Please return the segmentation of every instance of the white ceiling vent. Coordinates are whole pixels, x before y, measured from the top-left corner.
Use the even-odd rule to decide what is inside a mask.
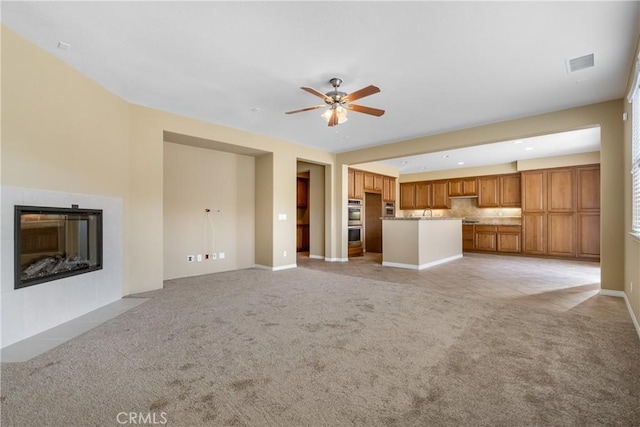
[[[579,57],[567,60],[567,69],[569,73],[571,73],[588,68],[594,67],[594,54],[590,54]]]

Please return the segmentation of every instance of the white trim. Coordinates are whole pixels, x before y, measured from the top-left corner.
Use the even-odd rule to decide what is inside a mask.
[[[627,95],[627,99],[628,103],[632,103],[632,100],[635,95],[635,94],[638,89],[639,80],[640,72],[640,54],[635,65],[635,76],[629,92]]]
[[[625,292],[621,291],[617,291],[611,290],[601,289],[600,294],[602,295],[616,297],[620,297],[624,299],[626,305],[629,312],[630,316],[639,338],[640,340],[640,325],[634,314],[633,310]]]
[[[311,254],[310,253],[309,258],[314,259],[321,259],[319,260],[325,259],[325,257],[321,255],[313,255]]]
[[[326,257],[324,258],[326,262],[348,262],[348,258],[326,258]]]
[[[292,264],[274,267],[267,266],[256,264],[254,264],[254,268],[270,270],[271,271],[278,271],[288,269],[297,268],[297,264]]]
[[[383,261],[382,264],[384,266],[401,268],[417,270],[421,270],[425,269],[441,264],[462,258],[464,256],[461,254],[456,255],[438,260],[423,264],[418,265],[412,264],[397,263],[393,262]]]

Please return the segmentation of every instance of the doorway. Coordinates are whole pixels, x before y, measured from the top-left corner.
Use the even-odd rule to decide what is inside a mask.
[[[382,253],[382,198],[381,194],[369,193],[365,193],[365,223],[364,221],[365,231],[364,248],[366,252]]]

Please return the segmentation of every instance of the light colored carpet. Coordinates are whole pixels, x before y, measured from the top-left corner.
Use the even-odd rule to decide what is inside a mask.
[[[26,363],[2,364],[2,426],[118,426],[118,413],[156,414],[156,421],[174,426],[223,425],[278,426],[573,425],[638,425],[640,421],[640,342],[630,321],[545,308],[512,300],[494,299],[411,283],[396,283],[299,268],[275,273],[254,269],[167,281],[164,290],[143,294],[152,300]],[[424,277],[437,276],[454,266],[422,273]],[[470,260],[460,260],[459,271]],[[476,286],[486,279],[476,276]]]

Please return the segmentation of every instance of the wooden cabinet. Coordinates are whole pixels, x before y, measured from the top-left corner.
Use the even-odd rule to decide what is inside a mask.
[[[427,181],[420,181],[422,182],[400,183],[400,209],[404,210],[432,208],[432,183]]]
[[[497,251],[505,253],[521,253],[521,225],[497,225]]]
[[[477,195],[477,187],[478,177],[472,177],[470,178],[462,178],[450,179],[448,183],[449,189],[449,196],[473,196]]]
[[[297,224],[297,252],[302,252],[309,251],[310,244],[310,240],[309,225],[307,224]]]
[[[396,178],[350,168],[348,170],[348,199],[364,199],[364,193],[366,192],[382,194],[385,202],[396,202]]]
[[[565,169],[558,169],[548,170],[546,182],[547,188],[547,212],[561,213],[574,212],[576,208],[575,199],[576,188],[575,175],[575,168],[567,168]]]
[[[474,244],[474,225],[462,224],[462,247],[463,251],[472,251],[475,249]]]
[[[354,198],[355,190],[355,182],[354,175],[355,171],[352,169],[348,169],[347,178],[348,176],[348,199],[352,199]]]
[[[396,179],[388,176],[383,176],[382,196],[383,202],[396,202]]]
[[[522,227],[523,241],[522,252],[526,254],[535,255],[544,255],[547,253],[546,248],[546,213],[533,213],[522,216]]]
[[[500,204],[501,207],[521,207],[521,185],[520,174],[509,174],[507,175],[500,175],[499,178]]]
[[[489,225],[476,225],[475,228],[474,244],[475,250],[482,251],[490,251],[494,252],[497,251],[497,227]]]
[[[363,187],[365,191],[370,192],[377,193],[382,192],[383,186],[383,176],[374,173],[364,172],[363,181]]]
[[[523,254],[546,255],[556,257],[598,259],[600,255],[600,165],[585,166],[548,169],[522,172],[521,178],[523,225]]]
[[[482,208],[493,207],[499,207],[500,203],[499,198],[499,180],[498,176],[483,176],[478,178],[478,207]]]
[[[576,252],[575,237],[576,223],[575,214],[571,213],[547,213],[547,254],[551,256],[560,257],[576,257]]]
[[[308,205],[308,191],[309,179],[297,177],[297,207],[302,208],[306,208]]]
[[[354,187],[353,198],[362,200],[364,197],[364,172],[358,170],[354,170]]]
[[[577,257],[588,259],[600,259],[600,169],[599,165],[591,165],[576,168],[577,192]]]
[[[521,207],[520,174],[506,174],[508,175],[486,176],[478,177],[478,207],[484,208],[497,207]]]
[[[546,212],[546,172],[542,170],[537,170],[533,171],[521,172],[521,193],[522,213],[542,213]]]
[[[577,257],[589,259],[600,259],[600,214],[590,212],[588,213],[578,213],[577,220],[578,221],[577,228]]]
[[[449,189],[449,180],[439,180],[437,181],[431,181],[432,191],[432,196],[431,205],[424,206],[425,208],[429,207],[435,209],[449,209],[451,205],[448,193]]]
[[[579,212],[600,212],[600,167],[596,165],[592,166],[579,167],[576,169],[577,189],[577,208]]]
[[[463,224],[462,237],[463,251],[475,251],[507,253],[521,253],[522,249],[522,227],[519,225],[473,225]]]
[[[409,183],[400,183],[400,210],[416,209],[416,182],[411,182]]]
[[[364,182],[363,184],[364,190],[373,191],[374,189],[374,176],[376,176],[372,173],[365,172],[364,175]]]
[[[433,186],[431,182],[417,182],[415,188],[416,195],[415,196],[416,203],[414,209],[424,209],[431,208],[433,203]]]

